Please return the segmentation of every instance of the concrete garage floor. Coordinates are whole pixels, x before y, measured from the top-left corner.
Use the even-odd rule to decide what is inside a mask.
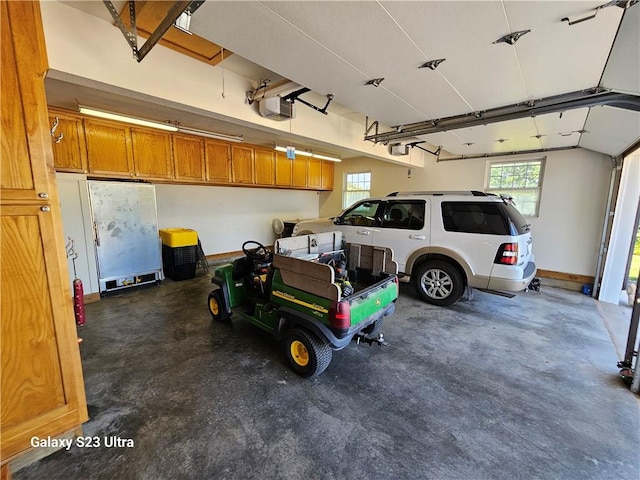
[[[230,324],[212,323],[205,303],[211,279],[202,276],[182,282],[165,281],[158,287],[130,291],[87,306],[87,324],[79,331],[84,340],[81,347],[90,419],[84,426],[84,436],[133,439],[135,447],[70,447],[14,473],[14,479],[294,479],[636,479],[640,477],[640,400],[620,382],[616,365],[622,352],[615,353],[605,313],[591,298],[575,292],[542,286],[542,293],[522,293],[511,299],[476,292],[472,301],[462,301],[450,308],[437,308],[420,302],[409,285],[402,285],[396,314],[388,319],[384,331],[389,347],[352,344],[335,355],[326,372],[316,380],[305,380],[290,372],[277,345],[265,334],[240,319]],[[628,323],[620,322],[618,336],[625,340]]]

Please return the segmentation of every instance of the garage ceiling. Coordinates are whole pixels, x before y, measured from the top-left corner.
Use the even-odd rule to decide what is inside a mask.
[[[626,10],[615,3],[599,9],[606,2],[436,1],[293,1],[217,1],[204,3],[192,17],[191,31],[322,95],[333,92],[336,101],[390,127],[433,120],[601,86],[640,95],[640,5],[635,4]],[[599,106],[480,126],[421,136],[423,140],[457,155],[582,146],[611,155],[619,154],[640,138],[640,113],[613,107]],[[528,30],[515,44],[494,43],[506,34]],[[446,58],[435,70],[420,68],[426,61]],[[379,87],[364,84],[374,78],[384,78]],[[610,138],[611,122],[615,125],[615,139]],[[579,21],[596,13],[595,18]]]
[[[598,87],[634,95],[636,107],[640,101],[640,5],[636,2],[568,1],[205,1],[192,16],[190,31],[235,53],[221,63],[227,68],[242,66],[244,75],[251,75],[250,65],[256,64],[254,80],[259,82],[269,70],[277,80],[283,77],[311,89],[311,99],[334,93],[335,99],[328,110],[353,118],[357,111],[380,123],[380,132],[411,123],[431,121]],[[478,155],[580,146],[610,155],[619,155],[640,140],[640,112],[611,106],[597,106],[558,111],[553,113],[423,135],[417,138],[454,155]],[[110,17],[102,2],[64,2],[104,18]],[[513,44],[496,41],[505,35],[528,30]],[[436,69],[420,68],[426,61],[444,59]],[[376,78],[385,78],[377,87],[365,83]],[[127,2],[114,2],[120,10]]]

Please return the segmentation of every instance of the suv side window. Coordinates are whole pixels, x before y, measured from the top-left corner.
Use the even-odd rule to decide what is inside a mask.
[[[498,235],[509,235],[510,231],[509,226],[506,221],[499,208],[501,204],[492,202],[442,202],[441,206],[442,210],[443,220],[445,231]]]
[[[355,206],[348,210],[339,218],[337,223],[343,225],[366,226],[373,226],[376,222],[376,212],[380,203],[379,201],[365,201],[355,205]]]
[[[417,230],[421,230],[424,226],[425,201],[390,201],[384,207],[382,215],[382,228],[388,228]]]

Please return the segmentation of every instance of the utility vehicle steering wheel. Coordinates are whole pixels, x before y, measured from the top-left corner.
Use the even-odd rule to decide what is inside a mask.
[[[268,249],[259,242],[250,240],[243,243],[242,248],[243,253],[250,259],[257,260],[265,262],[269,260],[270,253]],[[255,245],[255,248],[248,248],[248,245]]]

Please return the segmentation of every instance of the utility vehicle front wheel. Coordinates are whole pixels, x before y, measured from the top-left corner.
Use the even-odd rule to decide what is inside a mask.
[[[208,300],[208,304],[209,310],[214,320],[222,322],[228,319],[229,315],[224,306],[224,302],[220,290],[214,290],[209,293]]]
[[[287,334],[284,347],[286,356],[293,370],[304,378],[312,378],[321,374],[328,366],[332,358],[332,351],[329,345],[325,344],[313,333],[303,328],[295,327]]]
[[[462,296],[464,289],[463,279],[458,269],[451,264],[444,261],[437,260],[433,261],[428,261],[420,265],[412,275],[414,286],[422,299],[428,303],[441,306],[447,306],[453,304]]]

